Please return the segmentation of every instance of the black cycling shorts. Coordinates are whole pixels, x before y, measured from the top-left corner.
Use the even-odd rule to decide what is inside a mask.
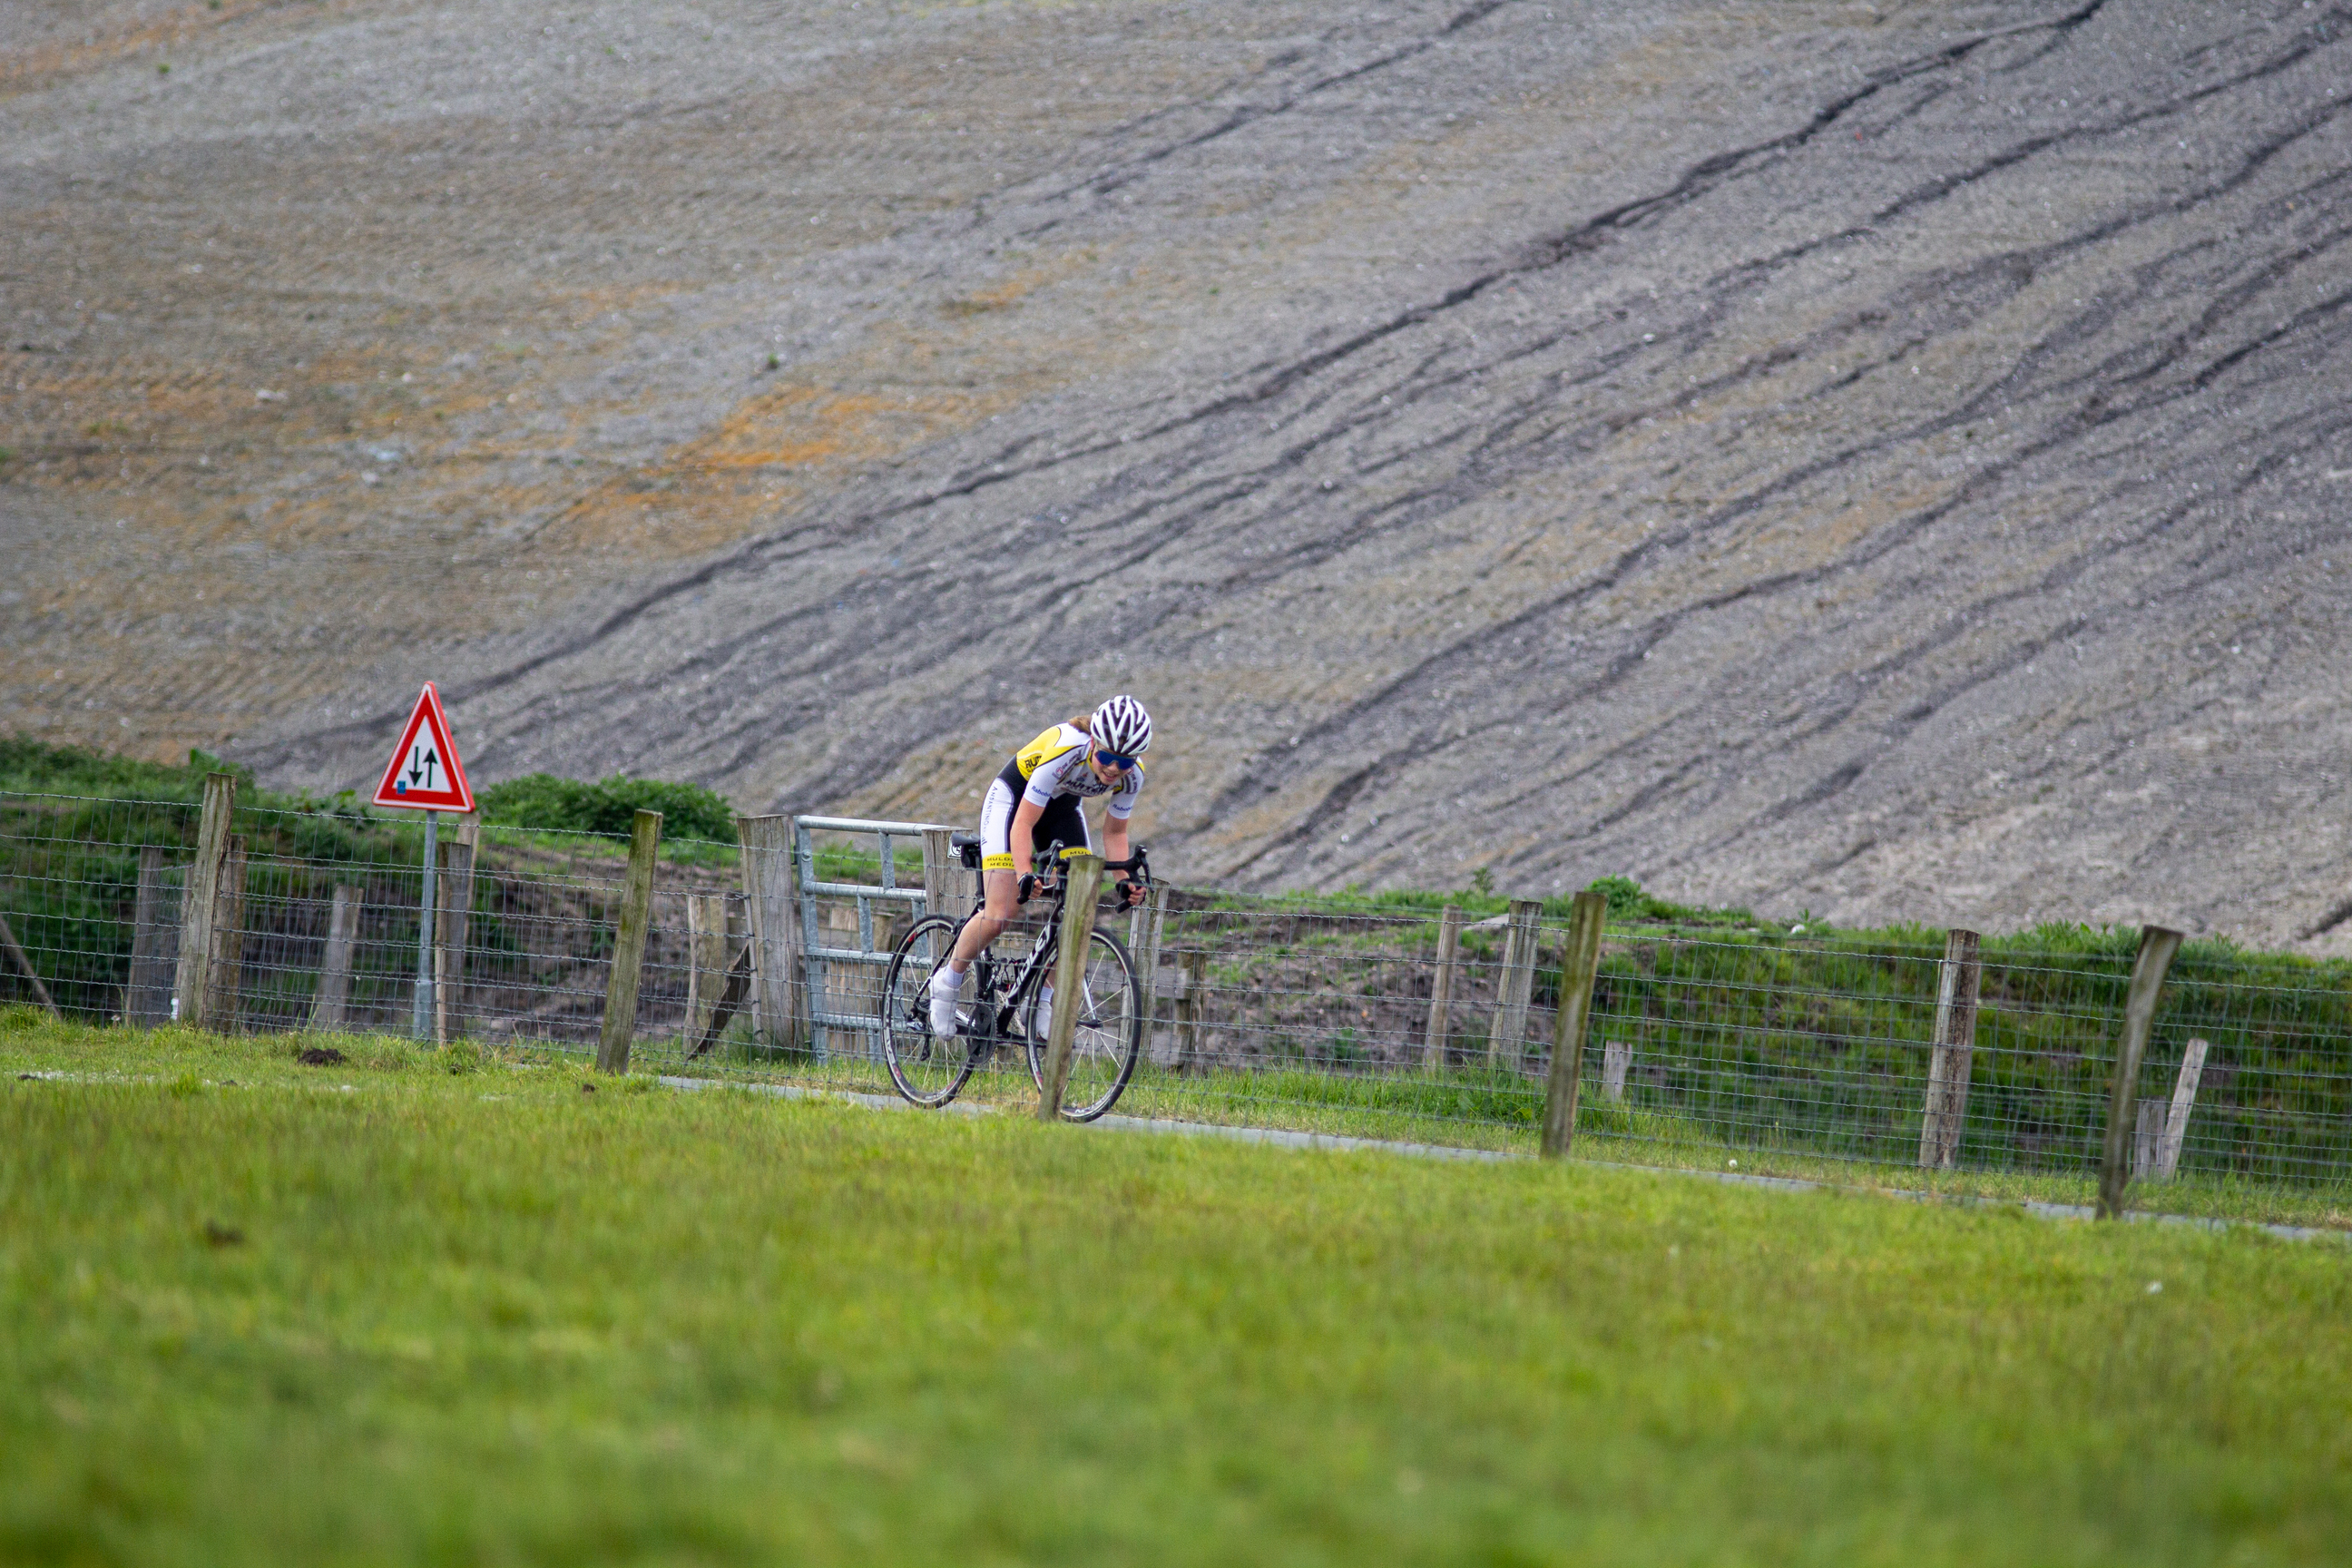
[[[981,826],[983,870],[1015,870],[1011,847],[1011,825],[1020,799],[1020,795],[1001,777],[992,783],[984,799]],[[1032,837],[1033,865],[1056,840],[1063,845],[1065,857],[1093,848],[1087,824],[1076,795],[1057,795],[1045,806]]]

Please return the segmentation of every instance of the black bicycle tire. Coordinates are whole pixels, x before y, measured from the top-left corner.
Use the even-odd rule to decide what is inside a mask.
[[[903,934],[896,945],[881,994],[882,1039],[886,1068],[896,1089],[911,1103],[925,1109],[939,1109],[952,1101],[967,1084],[976,1065],[976,1056],[968,1036],[957,1037],[963,1044],[963,1058],[951,1085],[935,1095],[920,1094],[908,1084],[901,1067],[893,1022],[892,1000],[897,996],[899,975],[919,937],[928,933],[944,933],[951,942],[961,923],[945,915],[931,915],[917,921]],[[926,1028],[922,1037],[927,1040],[937,1039]],[[927,996],[929,973],[923,979]]]
[[[1132,957],[1118,936],[1097,926],[1089,939],[1106,944],[1118,960],[1126,977],[1127,987],[1134,1001],[1129,1036],[1117,1075],[1108,1090],[1096,1101],[1082,1107],[1062,1106],[1062,1119],[1076,1122],[1091,1121],[1108,1112],[1116,1104],[1130,1080],[1139,1057],[1146,1022],[1141,1006],[1142,997]],[[1045,1040],[1031,1037],[1027,1042],[1026,1054],[1034,1085],[1044,1093]]]

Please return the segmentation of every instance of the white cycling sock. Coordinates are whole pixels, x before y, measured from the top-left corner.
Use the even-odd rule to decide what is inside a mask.
[[[933,973],[929,984],[929,1011],[933,1033],[942,1038],[956,1035],[958,1024],[958,1007],[963,977],[946,965]]]

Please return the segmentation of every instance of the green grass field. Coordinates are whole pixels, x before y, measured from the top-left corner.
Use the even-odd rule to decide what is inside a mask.
[[[458,1073],[399,1044],[346,1041],[347,1066],[297,1066],[290,1042],[60,1028],[10,1014],[0,1040],[0,1560],[94,1563],[2339,1563],[2352,1553],[2352,1249],[2247,1232],[2065,1223],[1832,1193],[1785,1194],[1586,1165],[1480,1164],[1332,1154],[656,1088],[556,1068],[491,1064]]]
[[[1432,1074],[1349,1074],[1286,1068],[1181,1073],[1140,1064],[1115,1109],[1121,1116],[1317,1133],[1532,1155],[1537,1150],[1543,1084],[1528,1077],[1460,1067]],[[1729,1141],[1698,1119],[1611,1104],[1593,1094],[1580,1102],[1577,1148],[1582,1159],[1680,1171],[1777,1176],[1911,1196],[2087,1206],[2096,1202],[2095,1168],[2071,1173],[1978,1168],[1928,1173],[1910,1164],[1826,1156],[1801,1142]],[[2127,1201],[2137,1213],[2352,1232],[2352,1182],[2341,1178],[2290,1183],[2189,1171],[2170,1182],[2132,1184]],[[641,1054],[646,1070],[729,1081],[785,1081],[809,1088],[896,1098],[885,1069],[862,1056],[837,1055],[824,1062],[749,1051],[739,1041],[732,1049],[689,1064],[673,1047]],[[1034,1110],[1034,1091],[1023,1057],[1008,1048],[969,1082],[958,1103],[1013,1114]]]

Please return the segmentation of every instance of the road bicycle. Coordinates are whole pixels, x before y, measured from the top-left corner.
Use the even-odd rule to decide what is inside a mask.
[[[919,1106],[936,1108],[949,1104],[999,1047],[1024,1050],[1033,1079],[1043,1093],[1050,1015],[1041,1001],[1053,982],[1068,889],[1063,845],[1054,844],[1037,893],[1051,900],[1027,954],[1016,963],[998,959],[991,943],[971,963],[952,1037],[937,1037],[930,1025],[930,977],[949,958],[969,914],[960,919],[935,913],[919,920],[899,939],[884,984],[882,1043],[888,1073],[902,1097]],[[1141,1047],[1144,1020],[1135,966],[1123,942],[1098,925],[1089,938],[1062,1112],[1064,1119],[1084,1122],[1103,1115],[1115,1104],[1133,1072]],[[1139,886],[1150,885],[1146,852],[1137,846],[1129,860],[1105,863],[1106,871],[1127,874]],[[967,869],[981,869],[978,837],[958,833],[950,840]]]

